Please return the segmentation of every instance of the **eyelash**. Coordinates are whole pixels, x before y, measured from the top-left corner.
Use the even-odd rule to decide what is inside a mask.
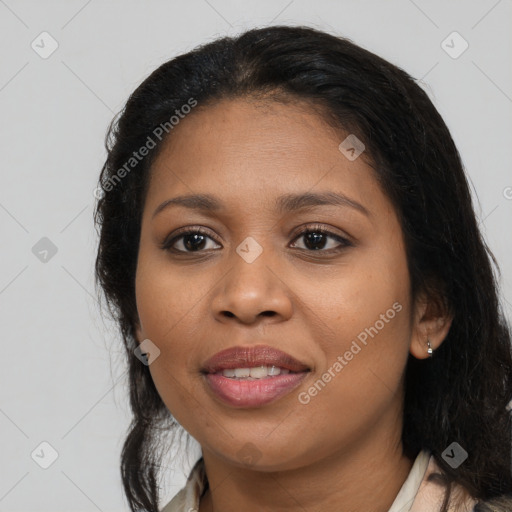
[[[292,242],[296,241],[307,234],[314,233],[325,235],[331,237],[342,244],[340,247],[326,250],[322,249],[316,250],[304,249],[300,248],[299,250],[311,253],[319,253],[330,254],[339,252],[353,245],[349,240],[326,229],[320,225],[307,226],[307,227],[295,236]],[[161,245],[161,249],[176,254],[192,254],[204,252],[204,250],[192,251],[186,251],[174,249],[172,247],[177,241],[186,236],[191,235],[202,235],[212,239],[217,243],[218,243],[207,231],[201,228],[184,228],[184,231],[179,232],[169,240],[166,239]]]

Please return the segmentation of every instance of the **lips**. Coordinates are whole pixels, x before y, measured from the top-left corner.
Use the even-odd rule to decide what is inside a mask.
[[[308,375],[311,370],[307,365],[284,352],[267,345],[258,345],[249,347],[239,346],[230,348],[219,352],[205,362],[202,371],[208,393],[224,404],[236,408],[257,408],[273,403],[286,395],[299,386]]]
[[[291,372],[303,372],[311,370],[308,366],[290,355],[284,352],[267,345],[259,345],[248,347],[240,346],[229,348],[217,353],[205,362],[203,366],[203,372],[207,374],[212,374],[221,372],[225,369],[246,368],[250,368],[262,366],[273,366],[287,369]]]

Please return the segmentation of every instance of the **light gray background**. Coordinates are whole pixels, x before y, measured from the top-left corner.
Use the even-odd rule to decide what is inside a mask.
[[[152,71],[167,59],[223,34],[236,34],[247,28],[269,24],[304,24],[345,36],[423,79],[424,87],[447,122],[478,196],[476,207],[484,234],[502,269],[503,296],[508,317],[512,317],[512,277],[510,221],[512,212],[511,137],[512,92],[511,23],[511,0],[397,0],[389,1],[267,0],[237,2],[233,0],[142,1],[46,1],[0,0],[0,49],[1,174],[0,207],[1,243],[0,306],[2,335],[0,420],[1,434],[0,511],[127,511],[119,475],[119,454],[129,415],[120,344],[114,325],[100,316],[93,285],[93,266],[97,240],[92,221],[93,192],[105,155],[103,141],[108,123],[134,88]],[[182,487],[189,464],[180,468],[168,467],[164,504]],[[45,60],[30,47],[43,31],[48,31],[60,46]],[[469,43],[469,48],[455,60],[440,45],[455,30]],[[30,456],[44,440],[58,452],[58,459],[44,470]],[[42,237],[50,238],[58,252],[44,264],[31,250]],[[40,462],[51,454],[43,445],[37,452]]]

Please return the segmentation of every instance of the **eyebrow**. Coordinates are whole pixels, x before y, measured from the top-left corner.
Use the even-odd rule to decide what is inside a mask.
[[[299,194],[288,194],[280,196],[276,199],[275,206],[277,212],[281,214],[322,205],[329,205],[350,207],[369,217],[371,216],[370,212],[363,205],[352,199],[342,194],[332,192],[316,193],[311,193],[307,192]],[[152,218],[153,218],[162,211],[172,206],[180,206],[190,209],[194,209],[206,212],[217,212],[224,209],[224,205],[219,199],[214,196],[206,194],[195,194],[193,195],[185,195],[166,200],[157,207],[154,212]]]

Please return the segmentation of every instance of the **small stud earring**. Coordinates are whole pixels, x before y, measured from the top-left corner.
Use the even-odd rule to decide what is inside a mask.
[[[431,357],[432,357],[433,351],[432,347],[431,346],[430,340],[427,337],[427,341],[428,347],[427,351],[430,356]]]

